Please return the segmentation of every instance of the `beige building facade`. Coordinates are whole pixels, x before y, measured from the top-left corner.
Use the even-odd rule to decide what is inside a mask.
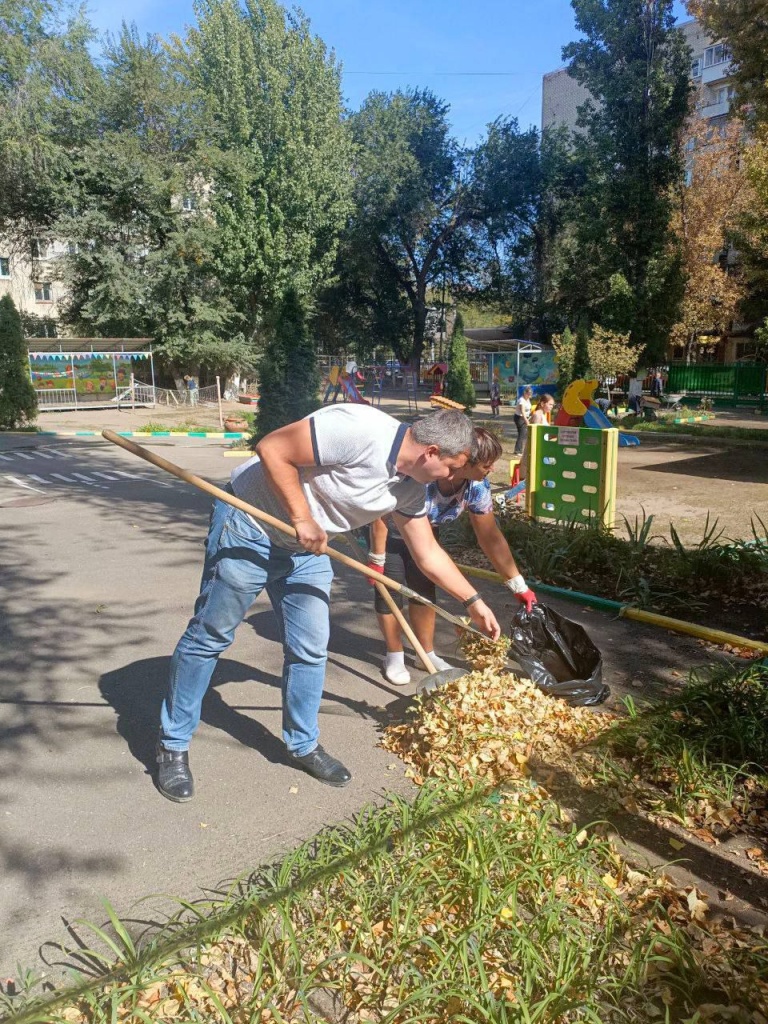
[[[60,314],[60,304],[64,296],[64,287],[61,280],[61,261],[68,251],[67,243],[41,236],[33,239],[28,245],[23,246],[0,237],[0,296],[9,294],[20,313],[38,318],[43,321],[48,320],[58,321]]]
[[[727,116],[732,102],[734,93],[730,57],[727,47],[723,42],[713,40],[695,19],[681,23],[678,28],[692,49],[690,77],[695,90],[695,102],[697,113],[707,120]],[[578,109],[590,96],[588,90],[568,74],[567,67],[543,75],[542,92],[542,130],[562,125],[571,130],[577,130]]]

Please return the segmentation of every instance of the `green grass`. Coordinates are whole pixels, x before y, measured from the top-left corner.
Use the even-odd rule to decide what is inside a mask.
[[[302,1022],[378,1021],[382,1024],[524,1024],[547,1024],[558,1021],[624,1022],[692,1020],[700,1002],[758,1008],[753,978],[764,965],[758,949],[722,949],[714,937],[707,958],[697,955],[690,934],[670,916],[664,892],[639,873],[631,883],[610,845],[595,833],[563,823],[556,805],[537,796],[528,783],[505,793],[428,782],[412,803],[395,797],[384,807],[365,809],[351,825],[328,829],[251,882],[243,883],[222,902],[187,906],[186,924],[176,921],[141,950],[110,910],[113,936],[101,934],[119,966],[44,1004],[11,999],[6,1008],[15,1024],[139,1021]],[[622,898],[615,890],[620,883],[632,895]]]
[[[628,715],[600,736],[596,746],[607,754],[601,765],[601,780],[621,788],[622,793],[637,792],[639,800],[656,813],[663,812],[686,824],[707,824],[707,813],[713,809],[734,808],[741,822],[768,809],[768,665],[756,664],[742,671],[723,666],[703,674],[693,673],[679,695],[637,707],[633,701],[627,700]],[[715,813],[720,832],[728,831]]]
[[[715,438],[725,440],[741,440],[752,441],[759,444],[768,445],[768,429],[740,427],[733,427],[721,424],[704,423],[675,423],[671,420],[660,419],[656,421],[639,420],[631,415],[622,419],[618,424],[622,430],[632,433],[663,433],[673,435],[680,435],[686,438]]]

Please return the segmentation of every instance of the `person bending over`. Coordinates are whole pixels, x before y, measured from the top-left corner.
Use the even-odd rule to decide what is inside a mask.
[[[481,549],[512,592],[529,610],[536,601],[536,595],[528,588],[493,514],[489,476],[502,452],[501,444],[493,434],[483,428],[475,428],[475,451],[471,460],[447,477],[431,482],[427,488],[427,507],[429,521],[436,536],[439,525],[454,521],[466,511]],[[403,581],[412,589],[434,602],[436,595],[434,584],[423,574],[395,525],[388,518],[379,520],[370,527],[369,568]],[[405,665],[402,637],[398,622],[377,592],[374,605],[386,646],[382,672],[387,680],[396,685],[407,685],[412,680]],[[416,601],[410,601],[409,617],[415,634],[437,671],[452,667],[434,652],[435,611]],[[392,597],[402,608],[402,598],[396,592]]]
[[[501,632],[493,613],[434,539],[426,514],[425,485],[450,475],[465,465],[474,444],[473,426],[462,413],[442,409],[410,427],[367,405],[326,406],[305,418],[266,435],[257,445],[255,457],[233,471],[230,489],[238,497],[294,527],[296,540],[217,499],[212,509],[200,591],[192,617],[172,656],[167,693],[162,705],[157,755],[159,791],[175,803],[191,799],[195,788],[187,754],[218,657],[231,645],[237,628],[262,590],[266,590],[276,616],[285,652],[282,679],[283,739],[295,766],[331,786],[346,786],[351,776],[342,763],[319,746],[318,714],[326,669],[332,568],[326,551],[329,537],[364,526],[389,513],[419,570],[464,605],[476,627],[495,639]]]

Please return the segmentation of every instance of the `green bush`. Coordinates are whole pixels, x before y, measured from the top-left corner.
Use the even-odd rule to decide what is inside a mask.
[[[37,411],[36,395],[29,376],[27,354],[23,336],[21,318],[9,294],[0,298],[0,429],[10,430],[26,426],[36,417]]]

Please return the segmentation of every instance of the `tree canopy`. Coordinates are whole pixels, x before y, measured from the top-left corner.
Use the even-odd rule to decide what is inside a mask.
[[[689,101],[689,51],[681,35],[673,30],[672,0],[572,0],[577,28],[585,37],[563,48],[570,74],[589,90],[592,98],[580,108],[579,124],[582,130],[575,138],[576,152],[586,170],[575,225],[572,258],[565,284],[573,305],[606,328],[630,333],[634,344],[646,348],[651,357],[663,357],[671,326],[675,321],[682,283],[679,256],[670,245],[670,188],[682,175],[681,139]]]

